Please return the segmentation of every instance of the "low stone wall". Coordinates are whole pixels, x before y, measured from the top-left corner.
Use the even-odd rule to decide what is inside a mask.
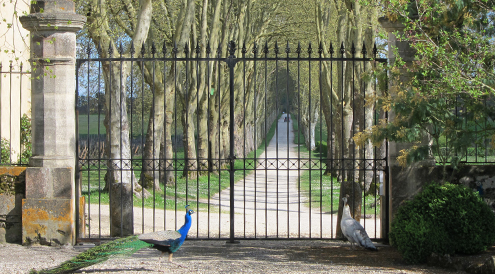
[[[446,167],[447,174],[452,174],[447,180],[452,183],[457,183],[462,184],[469,188],[480,193],[480,195],[491,208],[495,213],[495,165],[481,165],[477,166],[463,166],[458,169],[454,171],[451,167]]]
[[[22,239],[22,201],[25,197],[25,167],[0,167],[0,243],[21,243]]]

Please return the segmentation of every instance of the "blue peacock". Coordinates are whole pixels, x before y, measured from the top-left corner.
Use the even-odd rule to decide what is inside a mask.
[[[185,240],[191,226],[192,220],[191,216],[195,211],[188,209],[189,205],[186,205],[185,224],[179,230],[175,231],[168,230],[148,233],[139,235],[135,235],[117,239],[112,241],[92,248],[61,264],[54,268],[39,271],[33,270],[29,273],[49,274],[62,273],[71,273],[79,269],[99,263],[103,262],[114,256],[123,256],[130,255],[143,248],[151,247],[160,250],[162,254],[169,253],[169,262],[172,262],[173,253],[181,247]]]

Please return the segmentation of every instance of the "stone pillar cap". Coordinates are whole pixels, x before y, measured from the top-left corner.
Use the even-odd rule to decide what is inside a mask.
[[[36,13],[25,16],[21,16],[20,20],[24,28],[31,31],[67,31],[76,32],[82,29],[86,21],[86,17],[78,14],[70,13]]]

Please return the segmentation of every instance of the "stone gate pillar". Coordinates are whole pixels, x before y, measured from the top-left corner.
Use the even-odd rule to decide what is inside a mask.
[[[70,0],[38,0],[31,3],[30,15],[19,17],[23,27],[31,32],[30,57],[32,72],[31,92],[32,108],[32,147],[33,155],[29,162],[30,167],[26,171],[26,197],[23,201],[22,216],[22,238],[23,244],[37,243],[50,245],[75,244],[75,166],[76,162],[75,87],[76,32],[83,28],[86,18],[75,13],[75,4]]]
[[[410,143],[403,143],[389,142],[389,152],[388,156],[389,170],[389,190],[388,188],[389,198],[388,225],[382,225],[382,235],[385,235],[390,230],[390,226],[394,216],[402,202],[410,199],[420,191],[423,184],[433,180],[429,173],[433,171],[430,167],[435,165],[434,158],[416,163],[404,168],[398,165],[397,159],[401,150],[410,148],[414,145]],[[392,65],[399,56],[405,63],[405,67],[398,68],[400,72],[399,83],[393,81],[389,81],[389,93],[392,96],[397,93],[399,86],[411,79],[411,76],[408,70],[415,58],[415,51],[407,40],[401,40],[398,36],[403,36],[405,27],[401,22],[392,22],[386,18],[382,17],[378,21],[388,33],[388,61]],[[393,110],[389,112],[389,122],[393,121],[395,116]],[[428,138],[426,135],[422,143],[428,143]]]

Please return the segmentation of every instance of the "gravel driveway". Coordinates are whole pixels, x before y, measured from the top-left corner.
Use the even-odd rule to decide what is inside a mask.
[[[238,244],[228,244],[223,241],[199,241],[187,240],[178,252],[174,254],[174,264],[168,263],[166,257],[159,261],[160,252],[153,249],[142,249],[131,257],[115,258],[79,271],[76,273],[194,273],[437,273],[441,274],[466,272],[453,272],[425,265],[407,265],[402,262],[400,256],[394,248],[378,244],[379,251],[375,252],[359,249],[351,250],[348,243],[337,241],[313,241],[283,240],[279,241],[253,240],[242,241]],[[87,249],[90,246],[60,247],[37,246],[29,247],[12,244],[0,245],[0,273],[28,273],[30,269],[41,269],[55,266],[64,261]]]

